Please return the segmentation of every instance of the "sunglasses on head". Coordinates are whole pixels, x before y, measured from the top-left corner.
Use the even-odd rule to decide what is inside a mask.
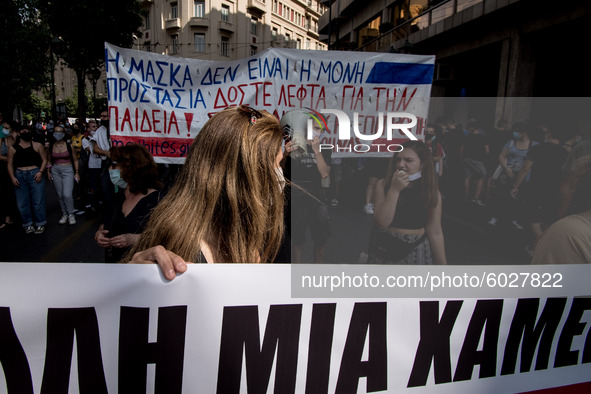
[[[246,105],[241,105],[237,107],[239,111],[240,112],[246,114],[249,118],[250,125],[254,125],[258,119],[262,118],[264,116],[259,111]]]

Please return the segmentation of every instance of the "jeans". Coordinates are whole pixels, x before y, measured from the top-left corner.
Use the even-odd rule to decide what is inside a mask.
[[[51,169],[51,174],[53,177],[53,182],[58,195],[60,205],[62,213],[62,215],[68,215],[73,214],[74,210],[73,190],[74,186],[74,170],[72,165],[54,165]]]
[[[21,214],[23,227],[31,226],[33,222],[38,226],[43,226],[47,224],[46,215],[45,186],[45,180],[43,176],[41,182],[37,183],[34,176],[39,172],[39,168],[24,171],[17,169],[15,171],[15,176],[21,185],[14,188],[18,208]]]

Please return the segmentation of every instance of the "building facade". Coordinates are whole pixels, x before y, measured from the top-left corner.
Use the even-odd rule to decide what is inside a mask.
[[[319,40],[318,21],[326,8],[316,0],[145,0],[141,3],[146,14],[141,38],[135,40],[134,48],[174,56],[222,61],[244,58],[271,47],[323,50],[327,49],[327,45]]]
[[[316,0],[143,0],[141,4],[145,13],[142,38],[135,37],[133,49],[154,52],[166,55],[220,61],[234,60],[250,56],[270,47],[322,50],[327,50],[327,44],[320,40],[318,22],[320,17],[327,8]],[[77,88],[76,74],[62,60],[56,64],[54,73],[56,101],[59,113],[65,111],[64,102],[67,98],[72,97]],[[85,89],[99,98],[107,98],[106,76],[104,70],[93,86],[92,76],[88,76]]]
[[[591,2],[584,0],[540,1],[531,0],[332,0],[332,6],[320,19],[320,34],[330,34],[330,49],[435,55],[436,59],[432,97],[586,97],[591,86],[591,75],[581,57],[585,51],[582,43],[589,36],[588,27],[591,22]],[[492,112],[474,115],[490,125],[502,118],[515,121],[527,119],[535,115],[535,108],[519,108],[515,100],[500,99]],[[573,111],[586,111],[579,107]]]

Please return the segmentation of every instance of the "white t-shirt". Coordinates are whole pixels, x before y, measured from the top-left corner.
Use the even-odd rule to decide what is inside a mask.
[[[87,149],[89,153],[89,157],[88,168],[94,169],[98,168],[100,169],[101,168],[102,160],[100,156],[96,154],[93,153],[93,146],[91,142],[87,138],[83,138],[82,141],[82,145],[83,149]]]
[[[100,126],[96,131],[95,134],[89,139],[96,141],[99,148],[103,150],[107,151],[111,148],[111,143],[108,138],[106,129],[104,126]],[[106,156],[102,156],[103,159],[106,159]]]

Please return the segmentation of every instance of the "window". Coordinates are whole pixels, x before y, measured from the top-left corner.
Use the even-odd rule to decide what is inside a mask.
[[[204,17],[205,3],[204,1],[200,0],[194,0],[194,17],[202,18]]]
[[[278,9],[278,2],[277,0],[273,0],[272,8],[272,12],[275,13],[277,13]]]
[[[151,43],[150,41],[146,41],[142,44],[144,45],[144,50],[147,52],[151,52]]]
[[[179,17],[178,14],[178,3],[176,2],[174,2],[170,4],[171,6],[171,12],[170,17],[171,19],[175,19]]]
[[[206,52],[205,51],[205,34],[201,33],[195,33],[194,36],[194,42],[195,52],[202,53]]]
[[[306,49],[311,49],[311,41],[308,37],[306,40]]]
[[[250,51],[250,55],[252,56],[256,55],[257,51],[257,47],[255,46],[251,46]]]
[[[285,35],[286,39],[285,38],[285,43],[284,47],[289,48],[291,45],[291,33],[287,32]]]
[[[272,40],[275,41],[277,40],[278,32],[278,28],[274,27],[272,29]]]
[[[360,29],[358,30],[357,41],[358,45],[362,45],[378,37],[379,37],[379,26],[381,23],[381,15],[379,15],[365,25]]]
[[[229,56],[229,38],[227,37],[221,37],[221,55],[224,56]]]
[[[229,17],[230,9],[229,5],[222,4],[221,15],[221,20],[225,22],[229,22]]]
[[[302,39],[298,38],[296,43],[296,47],[297,49],[301,49],[301,40]]]
[[[251,29],[250,27],[251,34],[256,35],[257,35],[258,20],[256,17],[252,17],[251,20]]]
[[[178,54],[179,52],[179,45],[178,34],[173,34],[175,35],[171,35],[171,39],[172,43],[171,48],[171,53],[174,54]]]
[[[150,29],[150,14],[148,11],[148,13],[144,18],[144,29]]]

